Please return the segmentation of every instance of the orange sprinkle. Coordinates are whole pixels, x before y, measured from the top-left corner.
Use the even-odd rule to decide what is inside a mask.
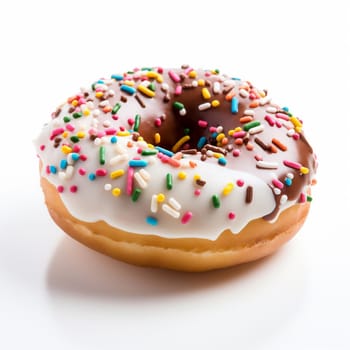
[[[155,133],[154,138],[155,144],[159,144],[161,140],[161,138],[159,133]]]
[[[128,141],[127,143],[127,147],[132,148],[133,146],[133,142],[132,141]]]
[[[252,101],[249,105],[249,108],[255,108],[259,106],[259,104],[258,100],[254,100],[256,101]]]
[[[197,163],[193,161],[189,161],[189,164],[191,168],[195,168],[197,165]]]
[[[313,186],[317,184],[317,180],[315,178],[311,180],[311,185]]]
[[[103,112],[106,113],[108,113],[112,111],[112,107],[110,106],[106,106],[103,108]]]
[[[226,94],[225,98],[227,101],[231,101],[232,99],[236,94],[235,90],[233,89],[227,94]]]
[[[221,143],[223,146],[228,144],[228,139],[229,138],[225,137],[221,140]]]
[[[278,149],[274,146],[272,145],[271,144],[269,148],[270,152],[275,153],[279,152],[278,151]]]
[[[172,158],[178,160],[182,159],[182,153],[181,152],[177,152],[173,157],[172,155]]]
[[[251,116],[243,116],[245,117],[241,117],[240,120],[241,123],[247,123],[252,121],[253,119],[253,117]]]
[[[253,144],[249,142],[246,144],[246,149],[250,151],[252,151],[254,148]]]
[[[243,139],[242,138],[239,138],[235,139],[234,143],[237,145],[242,145],[243,143]]]
[[[277,146],[280,150],[285,151],[287,150],[287,146],[282,143],[282,142],[275,138],[273,138],[272,141],[273,144]]]

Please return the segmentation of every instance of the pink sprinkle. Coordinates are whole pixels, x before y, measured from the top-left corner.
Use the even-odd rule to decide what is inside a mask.
[[[112,115],[112,119],[114,120],[118,120],[119,118],[119,116],[117,115]]]
[[[216,127],[213,126],[209,128],[210,133],[215,133],[216,131]]]
[[[233,220],[236,216],[234,212],[229,212],[228,217],[230,220]]]
[[[57,187],[57,191],[60,193],[62,193],[64,191],[64,187],[62,185],[58,185]]]
[[[107,175],[107,170],[103,168],[97,168],[95,172],[96,176],[102,176],[100,177],[105,176]]]
[[[255,154],[255,158],[258,162],[259,161],[263,160],[263,157],[262,156],[257,154],[256,156]]]
[[[280,128],[282,127],[282,123],[280,121],[276,120],[276,125],[279,129]]]
[[[299,198],[299,202],[301,203],[305,203],[306,201],[306,194],[305,193],[301,193]]]
[[[75,193],[77,192],[78,188],[76,185],[72,185],[70,188],[70,192]]]
[[[50,174],[50,167],[48,164],[45,169],[46,169],[46,173],[49,174]]]
[[[79,174],[83,176],[86,174],[86,169],[82,168],[79,168],[78,171]]]
[[[163,72],[163,68],[162,67],[158,67],[157,70],[158,73],[162,74]]]
[[[273,179],[272,182],[274,186],[280,189],[282,189],[284,186],[284,184],[280,181],[277,179]]]
[[[179,83],[181,80],[179,75],[172,70],[171,69],[168,73],[169,76],[175,83]]]
[[[175,89],[175,90],[174,94],[177,95],[181,95],[182,91],[182,86],[181,85],[177,85]]]
[[[168,160],[168,164],[169,164],[174,167],[180,167],[181,164],[180,161],[175,158],[170,158],[169,156]]]
[[[283,163],[284,165],[294,169],[300,170],[299,169],[303,166],[299,163],[287,160],[284,160]]]
[[[234,138],[243,138],[246,134],[246,132],[244,131],[237,131],[239,132],[235,132],[233,135]]]
[[[75,153],[79,153],[81,149],[81,147],[80,146],[76,144],[76,145],[73,146],[73,152]]]
[[[201,194],[201,190],[200,189],[196,189],[194,192],[195,197],[196,196],[199,196]]]
[[[266,114],[264,119],[268,122],[270,126],[274,126],[275,125],[275,121],[271,116],[267,115]]]
[[[232,153],[234,157],[238,157],[240,154],[240,150],[238,149],[234,149]]]
[[[276,117],[282,119],[286,121],[289,121],[289,116],[283,113],[276,113]]]
[[[239,178],[236,182],[236,184],[240,187],[242,187],[244,184],[244,180],[240,179]]]
[[[119,126],[120,131],[123,132],[126,130],[124,126]]]
[[[208,122],[203,120],[198,120],[198,123],[199,127],[206,128],[208,124]]]
[[[160,127],[162,123],[162,122],[161,118],[156,118],[154,122],[155,126]]]
[[[87,156],[85,154],[81,154],[79,159],[83,161],[86,161],[87,160]]]
[[[83,98],[79,98],[78,102],[79,104],[79,105],[87,103],[85,102],[87,101]]]
[[[126,192],[128,195],[132,195],[133,190],[133,186],[134,168],[132,167],[128,167],[127,174],[126,191]]]
[[[128,120],[127,121],[130,126],[132,126],[134,124],[134,120],[132,118],[128,118]]]
[[[54,129],[51,134],[50,139],[51,140],[52,140],[57,136],[63,133],[64,132],[64,128],[56,128],[58,129]]]
[[[193,68],[191,67],[189,67],[185,69],[185,74],[188,75],[192,70],[193,72]]]
[[[191,219],[193,215],[192,212],[188,211],[183,215],[183,216],[181,220],[182,224],[187,224]]]
[[[43,151],[45,150],[45,145],[40,145],[40,150]]]
[[[91,135],[96,135],[97,131],[96,129],[92,128],[90,130],[89,128],[88,134]]]
[[[118,131],[114,128],[109,128],[105,130],[106,135],[115,135],[117,132]]]
[[[72,124],[67,124],[66,127],[67,130],[71,132],[72,132],[76,129],[75,128]]]
[[[300,136],[298,133],[294,133],[292,136],[294,140],[299,140]]]
[[[100,131],[97,133],[97,137],[99,138],[103,138],[101,137],[105,136],[105,132],[104,131]]]

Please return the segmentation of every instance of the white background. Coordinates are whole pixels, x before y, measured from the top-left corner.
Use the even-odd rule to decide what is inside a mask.
[[[350,152],[349,26],[350,18],[345,1],[194,1],[41,1],[3,1],[0,6],[0,153],[0,349],[7,349],[185,349],[350,349],[350,277],[350,229],[348,225]],[[74,92],[98,78],[139,66],[178,66],[183,63],[206,68],[220,68],[223,72],[251,80],[260,88],[268,88],[276,103],[289,106],[296,115],[304,120],[306,134],[319,157],[318,185],[314,189],[311,213],[305,225],[296,238],[274,255],[259,262],[225,270],[199,274],[188,274],[129,266],[98,254],[71,240],[53,224],[47,213],[40,188],[36,157],[31,141],[57,105]]]

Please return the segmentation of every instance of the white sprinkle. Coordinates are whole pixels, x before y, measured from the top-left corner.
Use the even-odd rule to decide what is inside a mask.
[[[97,138],[94,140],[94,144],[97,146],[101,145],[102,141],[101,138]]]
[[[288,198],[289,197],[285,194],[281,196],[280,200],[280,204],[284,204],[287,200]]]
[[[260,132],[264,131],[264,125],[262,124],[260,125],[259,125],[250,129],[249,130],[249,134],[253,135],[254,134],[260,133]]]
[[[150,209],[152,213],[156,213],[158,210],[158,204],[157,195],[154,194],[151,199],[151,207]]]
[[[99,116],[101,112],[99,111],[101,110],[95,109],[92,111],[93,116],[95,117]]]
[[[111,89],[108,91],[108,96],[112,97],[115,96],[115,91]]]
[[[185,116],[187,112],[185,108],[183,108],[179,110],[179,114],[182,116]]]
[[[65,179],[69,179],[73,176],[74,168],[72,165],[68,165],[66,169]]]
[[[102,107],[107,107],[105,106],[109,105],[109,101],[107,100],[103,100],[105,101],[101,101],[98,106],[104,108]]]
[[[276,195],[280,195],[281,194],[281,190],[278,188],[274,187],[273,190],[275,194]]]
[[[287,131],[287,135],[291,137],[292,136],[294,135],[294,129],[292,128]]]
[[[277,108],[273,106],[269,106],[266,108],[266,112],[274,114],[277,112]]]
[[[294,174],[292,173],[287,173],[287,175],[286,176],[291,179],[295,178],[294,177]]]
[[[239,93],[241,97],[245,98],[249,96],[249,94],[247,90],[243,89],[239,89]]]
[[[277,169],[278,167],[278,163],[276,162],[271,162],[265,161],[259,160],[261,161],[258,161],[256,165],[257,165],[258,168],[267,169]]]
[[[271,97],[269,96],[268,96],[261,98],[259,101],[260,105],[262,106],[270,102],[271,101]]]
[[[225,80],[223,81],[223,85],[226,87],[234,87],[235,85],[235,81],[230,79]]]
[[[244,115],[254,116],[255,115],[255,111],[251,109],[248,109],[244,111]]]
[[[219,126],[216,128],[216,132],[218,133],[220,133],[224,130],[223,126]]]
[[[212,157],[213,155],[213,151],[212,150],[208,150],[206,153],[206,154],[208,157]]]
[[[211,107],[211,103],[209,102],[208,102],[198,105],[198,109],[201,111],[209,109]]]
[[[147,183],[140,174],[139,172],[135,172],[134,174],[134,178],[138,185],[143,189],[145,189],[148,185]]]
[[[166,83],[162,83],[161,85],[161,89],[163,92],[167,92],[169,89],[169,85]]]
[[[193,82],[192,80],[192,85],[193,87],[197,87],[198,85],[198,81],[194,80]]]
[[[213,87],[213,93],[215,94],[219,94],[221,91],[220,83],[218,82],[214,82]]]
[[[62,171],[61,170],[58,174],[59,179],[61,180],[65,180],[66,178],[66,173]]]
[[[94,103],[92,101],[88,101],[86,104],[87,108],[91,109],[90,110],[94,108]]]
[[[148,173],[145,169],[141,169],[139,172],[142,177],[145,181],[149,181],[151,176],[150,177],[149,171]]]
[[[169,200],[169,204],[176,210],[178,211],[181,210],[181,204],[176,200],[172,197]]]
[[[96,84],[95,85],[95,90],[98,89],[104,91],[105,91],[109,88],[105,85],[107,84],[103,84],[100,83]]]
[[[126,152],[126,151],[123,147],[122,148],[120,144],[116,143],[117,144],[114,144],[113,150],[118,154],[125,154]]]
[[[112,185],[108,183],[109,184],[105,184],[104,186],[104,190],[106,191],[110,191],[112,189]]]
[[[74,163],[74,161],[72,157],[72,153],[69,153],[67,156],[67,162],[69,165],[73,165]]]
[[[105,127],[109,127],[111,125],[111,121],[110,120],[107,120],[103,121],[103,126]]]
[[[129,159],[128,155],[126,154],[121,154],[123,155],[119,155],[114,157],[110,159],[109,164],[111,165],[115,165],[121,162],[126,161]]]
[[[179,218],[180,214],[181,213],[177,211],[173,209],[173,208],[166,204],[163,204],[162,207],[163,211],[165,212],[174,218]]]

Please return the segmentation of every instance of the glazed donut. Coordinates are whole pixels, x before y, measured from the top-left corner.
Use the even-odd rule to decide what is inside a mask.
[[[70,97],[56,110],[35,141],[41,172],[41,183],[49,213],[58,225],[75,239],[96,250],[118,259],[134,264],[190,271],[201,271],[225,267],[254,260],[272,253],[297,232],[306,218],[312,197],[310,187],[315,181],[317,161],[312,149],[304,137],[302,121],[285,108],[273,103],[266,90],[259,90],[250,83],[221,73],[217,70],[197,69],[184,65],[179,69],[143,68],[97,80],[89,87]]]

